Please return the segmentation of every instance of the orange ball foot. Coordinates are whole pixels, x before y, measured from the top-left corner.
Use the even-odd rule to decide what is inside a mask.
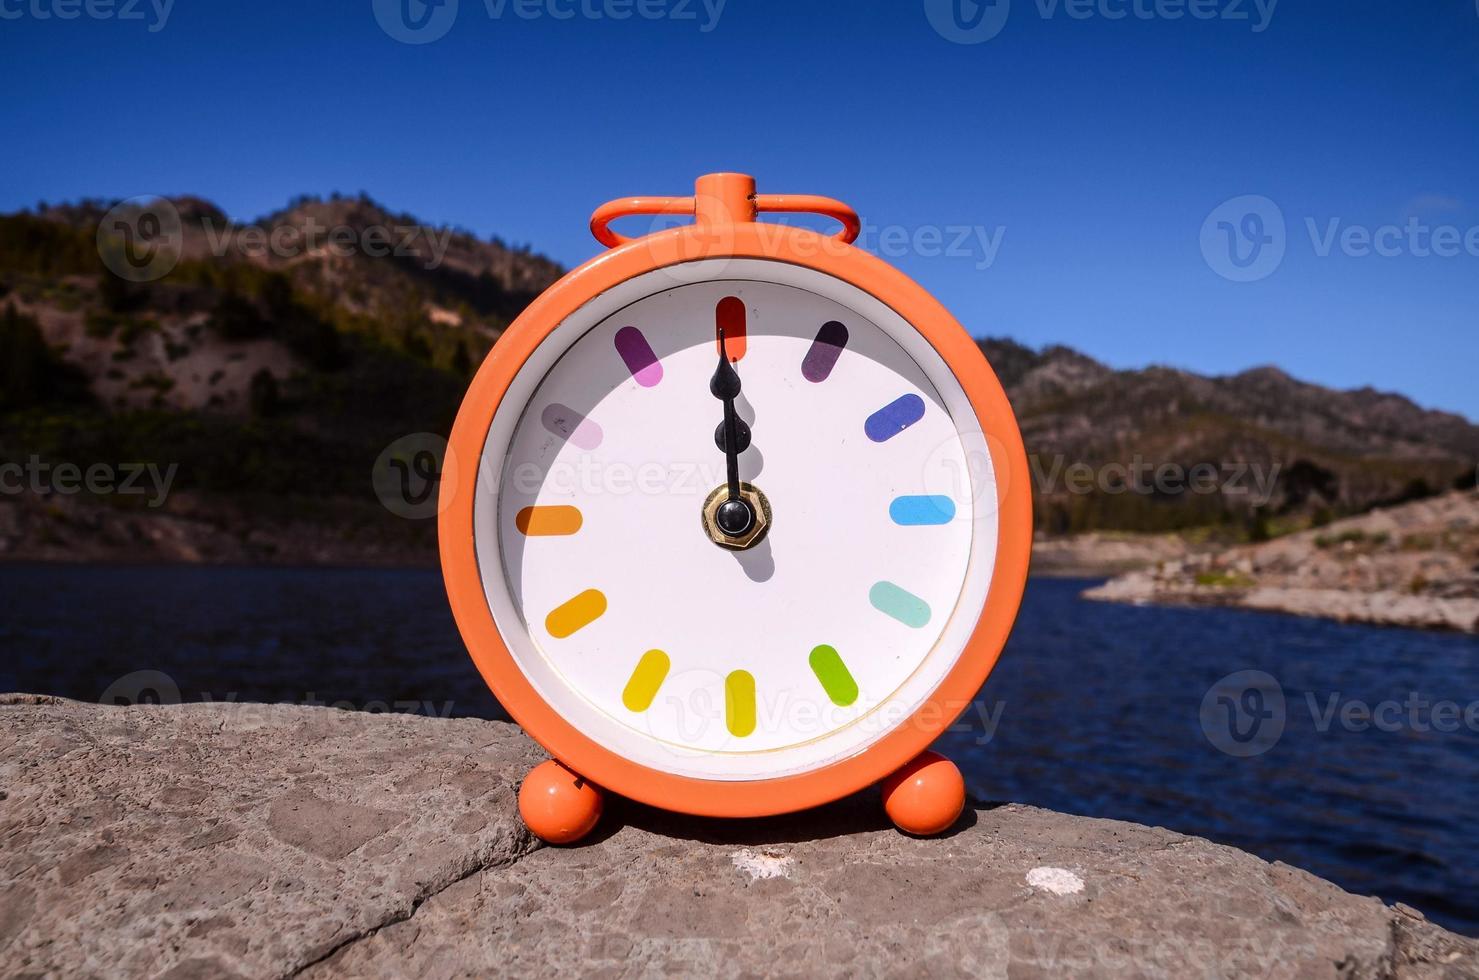
[[[534,768],[523,781],[519,794],[519,808],[522,819],[532,833],[549,843],[558,845],[571,844],[583,838],[594,829],[603,811],[604,795],[599,788],[554,760],[549,760]]]
[[[965,806],[965,785],[960,771],[950,760],[935,752],[925,751],[883,782],[882,793],[885,810],[890,819],[901,831],[918,836],[928,836],[941,833],[955,824]]]

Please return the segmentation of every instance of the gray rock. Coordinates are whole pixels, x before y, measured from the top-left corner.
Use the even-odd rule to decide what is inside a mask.
[[[1479,977],[1479,945],[1429,924],[1416,910],[1355,896],[1299,870],[1168,831],[1011,805],[971,810],[952,834],[931,841],[906,838],[886,826],[872,793],[802,815],[743,822],[688,819],[615,800],[591,844],[570,849],[537,848],[516,818],[516,786],[543,754],[512,725],[284,706],[208,705],[116,708],[24,696],[0,696],[0,975],[199,977],[581,975],[828,975],[1404,977]]]

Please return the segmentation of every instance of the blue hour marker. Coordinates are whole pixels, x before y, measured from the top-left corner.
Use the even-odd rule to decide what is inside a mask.
[[[925,406],[923,399],[918,394],[907,394],[897,399],[870,415],[865,422],[865,432],[869,439],[875,442],[884,442],[920,420],[924,414]]]
[[[895,498],[890,504],[889,513],[892,520],[897,524],[903,526],[940,525],[948,523],[954,519],[956,512],[955,504],[950,497],[941,495],[908,495]]]

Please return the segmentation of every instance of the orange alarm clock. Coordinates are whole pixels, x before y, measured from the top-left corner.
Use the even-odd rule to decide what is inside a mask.
[[[970,336],[924,288],[853,244],[861,226],[851,207],[824,197],[756,194],[753,177],[717,173],[698,179],[693,197],[619,199],[596,209],[590,227],[607,251],[564,276],[512,323],[475,376],[452,430],[441,489],[440,552],[451,607],[473,660],[502,706],[554,759],[531,772],[520,793],[521,815],[534,833],[557,844],[579,840],[599,819],[604,791],[692,815],[746,817],[804,810],[883,781],[886,812],[903,831],[926,835],[948,829],[964,807],[964,783],[954,764],[926,749],[978,694],[1006,640],[1024,590],[1032,535],[1027,463],[1018,427],[1001,385]],[[694,223],[630,239],[610,230],[617,217],[692,214]],[[842,222],[834,236],[756,219],[761,212],[816,212]]]

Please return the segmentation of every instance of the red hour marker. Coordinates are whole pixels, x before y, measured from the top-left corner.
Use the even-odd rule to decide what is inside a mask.
[[[719,301],[716,307],[716,350],[721,354],[725,348],[732,363],[739,360],[745,355],[747,348],[746,311],[745,303],[736,296],[727,296]],[[719,347],[718,336],[720,330],[723,331],[725,342],[722,349]]]

